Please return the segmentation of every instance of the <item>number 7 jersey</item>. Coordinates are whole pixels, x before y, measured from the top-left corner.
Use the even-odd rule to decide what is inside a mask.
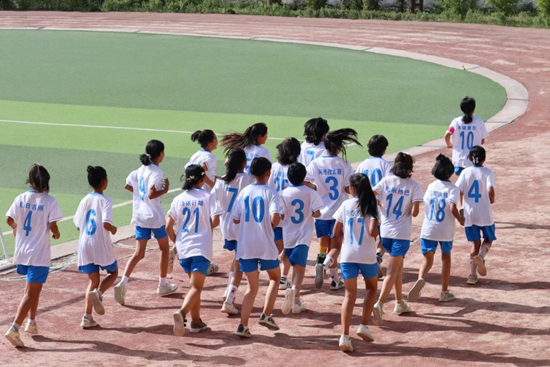
[[[450,181],[443,181],[437,180],[429,185],[424,198],[425,214],[420,238],[435,241],[453,241],[455,229],[455,219],[450,209],[450,204],[459,205],[460,190]]]

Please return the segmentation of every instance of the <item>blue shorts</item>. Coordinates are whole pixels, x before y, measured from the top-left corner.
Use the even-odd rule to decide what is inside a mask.
[[[329,237],[333,238],[333,229],[336,222],[337,221],[333,219],[331,220],[324,220],[316,219],[315,222],[315,226],[317,237],[317,238],[321,238],[325,236],[329,236]]]
[[[179,260],[182,267],[185,273],[200,272],[206,276],[211,262],[202,256],[194,256],[192,257],[187,258]]]
[[[352,279],[357,278],[360,272],[366,280],[374,277],[378,277],[378,272],[379,272],[377,263],[372,264],[354,263],[346,262],[348,263],[341,263],[340,266],[342,273],[342,279]]]
[[[405,256],[409,249],[410,245],[410,240],[406,240],[383,238],[381,240],[383,246],[386,251],[391,256]]]
[[[274,269],[279,267],[279,260],[250,259],[240,259],[239,262],[240,266],[240,270],[245,273],[257,271],[260,264],[260,269],[265,271]]]
[[[283,228],[281,227],[277,227],[275,228],[274,229],[274,240],[276,241],[283,240]]]
[[[26,281],[29,283],[40,283],[44,284],[46,282],[49,272],[49,267],[37,266],[17,265],[16,268],[17,274],[22,275],[26,275]]]
[[[473,225],[469,227],[465,227],[465,233],[468,241],[471,242],[481,240],[481,234],[483,235],[483,239],[491,242],[496,240],[496,230],[494,224],[490,226],[479,226]]]
[[[298,245],[293,248],[285,248],[284,251],[285,255],[289,260],[289,261],[292,266],[297,265],[305,267],[307,263],[308,254],[309,250],[309,246],[305,245]]]
[[[465,168],[463,167],[459,167],[455,166],[454,171],[457,176],[461,176],[460,175]]]
[[[118,268],[118,264],[116,260],[115,261],[115,262],[107,266],[102,266],[92,263],[82,266],[78,266],[78,270],[86,274],[88,274],[99,273],[101,268],[101,270],[105,270],[111,273],[117,270]]]
[[[151,231],[156,239],[163,239],[167,237],[167,233],[165,227],[165,226],[156,229],[144,228],[137,226],[135,230],[136,234],[136,240],[147,240],[151,239]]]
[[[435,253],[437,248],[438,243],[439,243],[442,251],[445,255],[450,255],[452,249],[453,243],[453,241],[436,241],[424,239],[421,239],[421,250],[423,255],[430,251]]]
[[[237,245],[237,240],[226,240],[225,239],[223,248],[229,251],[236,251]]]

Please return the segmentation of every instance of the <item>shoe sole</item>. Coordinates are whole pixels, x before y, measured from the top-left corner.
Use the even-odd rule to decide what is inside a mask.
[[[38,331],[36,330],[29,330],[25,329],[24,331],[29,334],[33,335],[37,335],[38,333]]]
[[[472,282],[468,282],[468,280],[466,284],[469,285],[473,285],[471,286],[476,285],[478,284],[478,281]]]
[[[219,269],[218,265],[213,265],[215,266],[210,266],[207,271],[207,276],[209,276],[213,275],[217,273]]]
[[[208,329],[208,326],[205,326],[205,327],[197,329],[195,328],[190,328],[190,333],[200,333],[200,332]]]
[[[259,324],[269,329],[270,330],[276,331],[280,329],[279,326],[274,325],[264,322],[259,322]]]
[[[183,316],[179,313],[174,313],[176,314],[173,314],[174,325],[173,330],[175,336],[178,336],[183,337],[185,334],[185,329]]]
[[[353,347],[349,347],[346,345],[339,345],[339,349],[344,352],[353,352]]]
[[[81,325],[81,328],[84,329],[89,329],[94,328],[100,325],[96,323],[95,325],[87,325],[85,326]]]
[[[90,291],[89,296],[92,302],[93,307],[95,311],[98,315],[103,315],[105,314],[105,310],[104,307],[99,299],[99,298],[96,292],[91,292]]]
[[[285,292],[285,298],[283,302],[283,304],[281,308],[282,313],[285,314],[285,315],[290,313],[292,309],[292,304],[293,304],[292,300],[292,296],[293,292],[292,289],[287,289]]]
[[[397,312],[397,311],[394,310],[393,313],[395,315],[399,315],[411,312],[412,310],[412,308],[409,308],[409,309],[402,311]]]
[[[307,311],[307,309],[302,309],[296,312],[293,310],[292,309],[292,314],[297,314],[295,315],[300,314],[303,312]]]
[[[409,292],[407,297],[410,302],[415,302],[419,299],[421,291],[425,285],[425,283],[424,279],[420,279],[415,282],[415,283]]]
[[[315,286],[317,289],[321,289],[323,285],[324,280],[324,276],[323,272],[324,266],[321,264],[316,264],[315,271],[316,272],[315,279]]]
[[[237,332],[236,335],[241,338],[250,338],[253,336],[250,334],[241,333]]]
[[[487,270],[483,260],[479,257],[475,256],[473,259],[474,264],[477,266],[477,270],[480,276],[485,276],[487,275]]]
[[[345,288],[345,285],[341,285],[343,286],[332,287],[331,285],[330,289],[333,291],[337,291]]]
[[[383,319],[381,310],[375,307],[373,310],[373,321],[375,325],[379,326],[383,324]]]
[[[159,293],[157,290],[157,295],[161,297],[164,297],[170,295],[174,293],[178,290],[177,286],[174,290],[164,293]]]
[[[5,335],[6,338],[14,347],[19,348],[24,347],[24,346],[23,342],[19,342],[15,339],[8,335]]]
[[[447,299],[445,299],[441,300],[443,299],[439,299],[439,302],[443,302],[442,303],[446,302],[450,302],[455,300],[457,298],[455,297]]]
[[[366,335],[368,334],[357,333],[357,335],[365,341],[368,342],[374,342],[374,338],[372,336]]]
[[[229,315],[237,315],[239,314],[239,310],[231,311],[227,309],[224,309],[222,306],[221,312]]]
[[[114,289],[114,294],[116,302],[123,306],[125,303],[125,298],[121,289],[116,287]]]

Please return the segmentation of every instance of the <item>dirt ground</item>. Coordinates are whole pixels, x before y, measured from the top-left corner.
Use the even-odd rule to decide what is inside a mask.
[[[486,165],[495,171],[497,201],[494,207],[498,239],[487,257],[488,275],[475,287],[466,286],[469,247],[461,230],[456,230],[451,289],[458,299],[448,304],[438,303],[440,260],[436,261],[421,299],[413,305],[415,311],[405,316],[392,316],[390,303],[386,307],[388,316],[383,327],[371,327],[376,342],[368,344],[353,336],[356,352],[346,355],[337,349],[343,291],[316,290],[313,285],[313,268],[309,267],[305,283],[304,300],[309,310],[299,316],[281,314],[282,291],[277,302],[275,316],[282,329],[274,333],[251,322],[252,339],[241,340],[234,336],[239,319],[219,313],[230,259],[217,240],[215,256],[221,272],[207,279],[202,305],[204,319],[212,330],[178,339],[171,334],[171,314],[179,307],[189,284],[179,267],[173,277],[180,286],[179,292],[165,299],[155,295],[158,254],[153,242],[145,260],[139,264],[130,283],[126,307],[118,306],[110,293],[105,298],[106,316],[96,316],[101,328],[83,331],[78,326],[83,312],[86,280],[69,259],[56,265],[62,268],[51,274],[42,294],[38,319],[41,335],[33,337],[22,335],[28,348],[15,350],[2,337],[0,359],[1,365],[178,365],[348,365],[463,366],[550,366],[550,283],[548,234],[550,227],[550,184],[543,177],[549,173],[550,150],[547,146],[550,135],[548,116],[550,104],[550,31],[477,25],[202,15],[166,14],[0,12],[0,27],[43,27],[136,29],[167,32],[306,40],[394,48],[446,57],[485,66],[520,81],[530,93],[530,104],[527,113],[512,124],[491,134],[486,145],[488,156]],[[6,329],[11,322],[24,287],[24,281],[10,274],[0,277],[0,331]],[[416,278],[421,257],[416,240],[405,260],[404,290],[408,290]],[[416,157],[415,177],[425,188],[431,180],[430,171],[438,151]],[[118,247],[119,262],[122,268],[133,250]],[[253,316],[259,316],[265,292],[265,286],[259,294]],[[361,291],[355,311],[354,326],[360,322]],[[419,234],[421,221],[417,219],[412,233]],[[310,264],[314,260],[316,244],[311,245]],[[245,290],[243,285],[236,296],[238,305]]]

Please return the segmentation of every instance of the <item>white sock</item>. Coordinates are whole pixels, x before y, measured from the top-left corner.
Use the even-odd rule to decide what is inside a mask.
[[[336,268],[330,268],[329,271],[331,275],[333,281],[338,282],[339,280],[338,273],[338,269]]]
[[[238,288],[237,287],[233,285],[229,285],[227,294],[226,303],[231,304],[234,302],[236,292]]]
[[[92,318],[92,314],[87,314],[87,312],[84,316],[85,318],[90,319]]]
[[[159,277],[159,287],[162,287],[166,285],[167,283],[165,276],[163,279],[163,277]]]
[[[324,267],[327,269],[334,264],[334,260],[331,256],[327,254],[324,262],[323,263]]]
[[[130,277],[128,277],[124,275],[123,275],[121,280],[120,283],[125,286],[128,284],[129,278]]]
[[[228,277],[228,285],[230,285],[233,277],[234,276],[234,272],[232,271],[230,271]]]
[[[480,258],[484,259],[489,251],[491,247],[486,244],[482,244],[480,248],[479,255]]]
[[[37,322],[33,319],[30,319],[29,317],[28,321],[30,324],[34,324]]]
[[[471,274],[474,277],[476,277],[477,273],[477,265],[472,261],[474,260],[470,260]]]

